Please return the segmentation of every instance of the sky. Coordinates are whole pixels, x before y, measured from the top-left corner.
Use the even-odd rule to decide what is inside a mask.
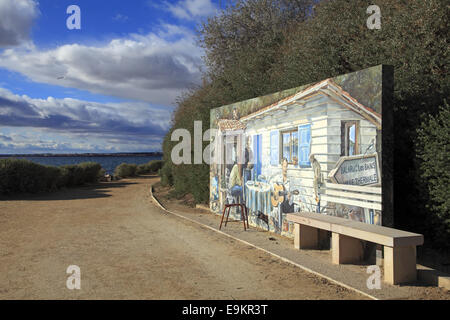
[[[176,99],[185,91],[201,83],[201,73],[205,68],[202,58],[204,53],[196,41],[196,28],[200,22],[217,13],[222,4],[220,0],[185,0],[163,1],[135,0],[0,0],[0,154],[111,152],[141,152],[160,151],[163,137],[170,127],[172,114]],[[72,14],[66,12],[69,5],[76,5],[80,8],[81,28],[69,30],[65,22]]]

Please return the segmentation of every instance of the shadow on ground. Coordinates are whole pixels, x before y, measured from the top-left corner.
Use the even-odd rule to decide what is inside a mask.
[[[135,182],[131,182],[124,180],[118,180],[120,181],[102,182],[83,186],[63,189],[49,193],[25,194],[19,194],[7,196],[5,195],[0,196],[0,201],[53,201],[85,199],[102,198],[106,198],[112,196],[107,192],[114,188],[122,188],[126,186],[136,184]],[[140,176],[138,177],[133,177],[133,179],[150,179],[156,176]]]

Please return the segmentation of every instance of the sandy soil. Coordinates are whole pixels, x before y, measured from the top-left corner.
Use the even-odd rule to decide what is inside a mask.
[[[365,297],[324,280],[262,252],[195,224],[165,213],[150,201],[148,188],[156,179],[147,177],[67,190],[51,194],[34,196],[23,196],[0,200],[0,299],[364,299]],[[78,265],[81,269],[81,290],[70,290],[66,288],[66,270],[69,265]]]

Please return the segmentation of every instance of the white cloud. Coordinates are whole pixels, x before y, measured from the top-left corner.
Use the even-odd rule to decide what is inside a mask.
[[[129,18],[128,16],[120,14],[121,13],[116,14],[112,19],[115,21],[122,22],[126,22]]]
[[[53,144],[56,150],[63,149],[76,149],[97,150],[96,146],[101,145],[103,149],[123,146],[122,150],[129,150],[134,145],[135,150],[158,149],[163,137],[170,125],[170,110],[166,108],[154,107],[147,103],[141,102],[99,103],[68,98],[58,99],[51,97],[44,99],[34,99],[25,95],[21,96],[15,94],[6,89],[0,88],[0,128],[10,127],[15,135],[7,135],[0,130],[0,143],[4,148],[8,147],[11,152],[15,149],[26,150],[50,149]],[[49,137],[57,137],[58,142],[56,145]],[[46,132],[47,138],[44,139],[38,136]],[[70,146],[64,144],[67,140]],[[31,137],[27,132],[32,132]]]
[[[0,56],[0,66],[10,70],[22,73],[33,81],[38,82],[85,90],[98,94],[111,95],[128,99],[145,101],[156,104],[165,105],[173,104],[178,96],[187,88],[200,82],[201,76],[200,68],[202,64],[202,50],[195,45],[195,35],[191,31],[172,25],[163,25],[161,30],[157,33],[151,33],[144,35],[132,34],[125,38],[114,39],[103,46],[91,46],[79,44],[67,44],[48,51],[41,51],[34,47],[6,49]]]
[[[34,19],[39,15],[38,5],[36,1],[32,0],[0,0],[0,47],[16,46],[29,41],[30,32]]]
[[[173,4],[166,2],[167,9],[175,16],[181,19],[193,20],[199,18],[206,17],[215,13],[217,9],[215,5],[213,4],[211,0],[182,0],[177,3]]]
[[[75,136],[70,134],[62,133],[57,134],[44,132],[38,129],[32,128],[27,128],[26,134],[17,134],[3,135],[6,139],[2,139],[2,134],[0,134],[0,154],[17,154],[40,153],[74,153],[97,152],[132,152],[157,151],[161,151],[161,139],[142,139],[141,141],[110,138],[101,139],[103,137],[88,136],[82,137],[78,135]],[[8,130],[8,127],[2,129]]]
[[[0,133],[0,141],[6,142],[10,142],[14,140],[10,137],[5,135],[4,135]]]

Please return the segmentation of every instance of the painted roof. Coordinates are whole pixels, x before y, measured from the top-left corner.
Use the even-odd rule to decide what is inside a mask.
[[[218,122],[218,127],[221,131],[234,130],[245,129],[246,127],[246,125],[242,122],[238,120],[232,120],[224,119],[220,119]]]
[[[382,118],[381,115],[372,109],[365,106],[360,103],[347,92],[345,91],[330,78],[328,78],[292,95],[250,114],[240,118],[240,121],[246,122],[258,116],[261,116],[287,107],[287,106],[300,101],[314,94],[321,94],[325,95],[346,108],[357,113],[369,121],[376,125],[378,129],[381,129],[381,122]]]

